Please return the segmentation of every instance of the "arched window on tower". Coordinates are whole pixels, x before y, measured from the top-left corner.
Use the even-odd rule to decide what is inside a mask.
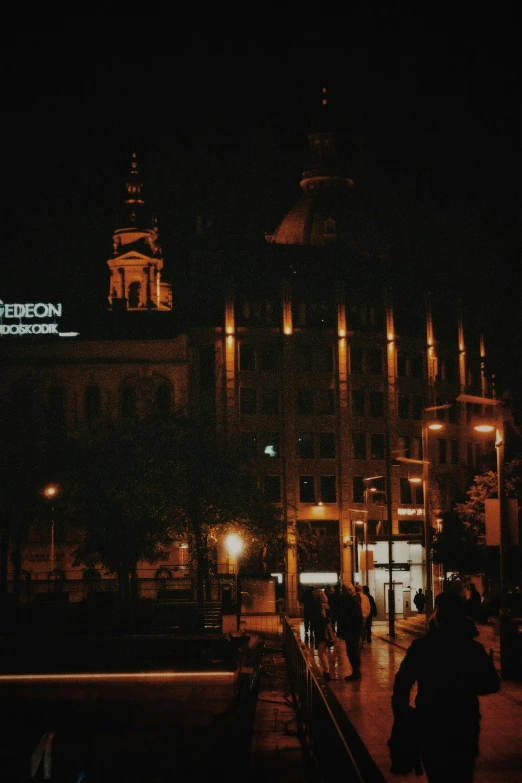
[[[128,300],[128,304],[129,308],[138,308],[140,305],[140,298],[141,284],[138,280],[130,284],[129,289]]]

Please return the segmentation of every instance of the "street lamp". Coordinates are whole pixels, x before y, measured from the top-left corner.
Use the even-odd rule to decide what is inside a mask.
[[[58,495],[58,486],[50,484],[44,488],[43,493],[46,498],[50,500],[51,516],[51,536],[50,559],[50,573],[54,572],[55,564],[55,532],[54,509],[53,499]]]
[[[383,478],[382,474],[363,478],[363,481],[366,482],[364,489],[365,529],[364,530],[365,552],[365,584],[369,587],[369,573],[368,550],[368,535],[369,513],[369,499],[373,493],[378,492],[377,488],[369,485],[369,482],[373,482]]]
[[[237,630],[240,631],[240,624],[241,602],[239,592],[239,577],[238,560],[239,554],[243,551],[244,543],[241,537],[235,533],[230,533],[225,539],[225,546],[227,549],[232,560],[232,566],[235,577],[235,598],[237,610]]]
[[[433,611],[433,604],[431,542],[432,527],[431,523],[429,497],[430,479],[429,440],[428,435],[430,430],[439,431],[444,425],[441,421],[434,419],[428,420],[423,415],[422,428],[422,453],[423,459],[419,460],[398,456],[397,461],[408,464],[422,465],[422,477],[418,476],[409,477],[410,483],[422,483],[423,489],[424,539],[425,553],[426,586],[425,590],[426,600],[426,622],[428,622]],[[432,406],[424,408],[424,414],[452,408],[452,403],[442,405]]]
[[[500,591],[499,633],[500,651],[500,669],[502,677],[507,678],[511,676],[510,668],[512,664],[509,648],[510,644],[509,629],[510,612],[507,595],[507,590],[509,578],[508,569],[508,554],[509,534],[506,503],[504,468],[504,448],[505,436],[503,422],[498,423],[498,417],[495,417],[495,424],[483,422],[474,426],[474,430],[483,433],[490,433],[495,432],[495,444],[497,460],[497,492],[499,504],[499,517],[500,535],[499,539]],[[497,411],[501,401],[497,399],[464,394],[460,394],[456,401],[484,406],[497,406]]]

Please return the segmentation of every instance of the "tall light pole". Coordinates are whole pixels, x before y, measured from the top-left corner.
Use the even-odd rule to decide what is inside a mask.
[[[504,463],[504,446],[505,440],[504,423],[495,415],[495,424],[483,422],[474,426],[475,431],[486,433],[495,432],[495,443],[497,462],[497,492],[499,504],[499,520],[500,534],[499,538],[500,594],[499,632],[500,652],[500,668],[502,677],[509,679],[511,675],[512,661],[510,651],[510,610],[507,595],[509,577],[508,566],[508,556],[509,534],[505,488]],[[456,400],[460,402],[483,406],[496,406],[497,411],[501,401],[496,399],[464,394],[460,394]]]
[[[50,572],[52,573],[55,568],[55,531],[54,508],[53,500],[58,495],[58,486],[50,484],[44,488],[43,492],[44,496],[50,500],[51,516],[51,535],[50,558]]]
[[[238,561],[239,555],[242,551],[244,545],[243,541],[239,535],[235,533],[230,533],[225,539],[225,545],[232,560],[233,572],[235,576],[235,596],[237,620],[237,630],[240,631],[241,598],[239,592],[239,574]]]
[[[425,593],[426,597],[426,622],[428,622],[433,611],[433,590],[431,549],[432,537],[432,529],[429,498],[430,486],[430,476],[429,441],[428,434],[430,430],[437,431],[443,428],[444,424],[436,419],[427,419],[425,414],[433,414],[438,411],[452,408],[452,403],[425,408],[422,423],[422,460],[398,457],[397,461],[408,464],[422,466],[422,478],[414,478],[409,480],[413,483],[422,481],[423,493],[424,535],[426,581]]]
[[[365,582],[366,586],[369,586],[369,573],[368,550],[368,541],[369,509],[369,499],[372,493],[379,491],[374,486],[370,486],[370,483],[383,478],[382,474],[363,478],[363,482],[365,482],[364,491],[365,526],[364,530],[365,544]]]

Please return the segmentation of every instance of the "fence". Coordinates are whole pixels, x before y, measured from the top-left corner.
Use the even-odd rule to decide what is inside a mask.
[[[307,659],[303,653],[302,647],[286,616],[283,616],[283,636],[284,650],[296,711],[298,723],[304,744],[316,767],[321,783],[338,783],[341,769],[343,779],[349,783],[385,783],[385,779],[353,727],[343,709],[331,691],[327,688],[322,687],[322,677],[318,667]]]

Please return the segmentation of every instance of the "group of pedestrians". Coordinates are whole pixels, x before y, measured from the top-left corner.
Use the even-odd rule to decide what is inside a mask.
[[[393,722],[389,743],[392,773],[405,775],[412,771],[421,775],[423,768],[429,783],[445,783],[449,780],[457,780],[461,783],[472,783],[475,763],[479,750],[480,716],[478,696],[499,691],[500,679],[491,658],[476,637],[478,632],[473,615],[473,603],[454,590],[447,590],[436,597],[434,613],[428,620],[427,633],[412,642],[395,676],[392,700]],[[313,638],[325,680],[331,680],[328,646],[333,643],[334,623],[338,639],[343,639],[353,672],[344,679],[349,682],[361,679],[361,648],[364,642],[371,643],[371,624],[377,613],[375,603],[367,587],[347,582],[329,595],[324,589],[311,589],[304,599],[305,639]],[[414,602],[419,612],[425,609],[425,597],[420,589]],[[411,696],[416,685],[415,707],[411,707]]]
[[[361,679],[361,648],[364,643],[372,643],[372,623],[377,614],[375,601],[367,586],[363,587],[359,584],[346,583],[326,589],[309,587],[305,591],[303,597],[303,607],[305,634],[305,641],[313,641],[322,668],[324,680],[331,680],[328,648],[334,645],[335,635],[345,642],[346,652],[352,667],[352,673],[344,678],[347,682]]]

